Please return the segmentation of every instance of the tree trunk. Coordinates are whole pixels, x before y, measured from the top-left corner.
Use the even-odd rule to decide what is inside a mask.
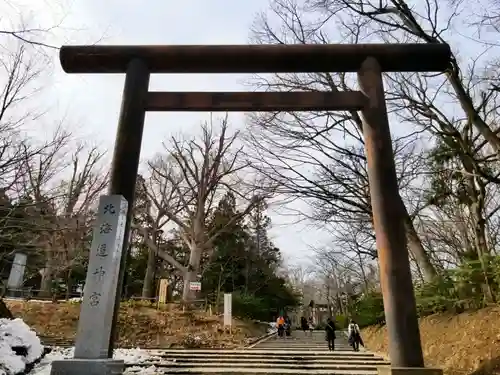
[[[39,296],[42,297],[47,298],[52,296],[53,278],[53,271],[51,255],[48,254],[49,259],[46,261],[42,276]]]
[[[486,239],[486,221],[483,214],[484,212],[484,198],[486,193],[484,186],[479,182],[475,183],[474,178],[469,178],[469,188],[470,190],[474,189],[474,194],[470,194],[470,198],[474,198],[470,209],[474,219],[474,226],[475,236],[474,238],[476,250],[481,266],[484,280],[484,284],[482,286],[484,297],[486,303],[494,303],[495,299],[489,278],[488,271],[489,266],[486,257],[490,253]],[[481,188],[477,188],[478,185]]]
[[[183,294],[182,298],[184,303],[188,303],[196,298],[196,292],[191,290],[190,289],[190,283],[196,281],[199,270],[202,252],[202,248],[196,244],[193,244],[190,253],[189,264],[184,276]]]
[[[68,300],[71,298],[72,282],[71,278],[72,276],[72,268],[70,267],[67,272],[66,281],[66,300]]]
[[[426,281],[429,282],[436,278],[438,276],[438,272],[432,263],[429,256],[425,250],[416,231],[411,218],[401,198],[400,199],[401,207],[403,211],[404,217],[404,223],[407,236],[408,245],[408,249],[413,255],[417,263],[421,269],[423,274]]]
[[[3,299],[0,299],[0,319],[14,319],[14,317],[7,305],[5,303]]]
[[[369,288],[369,286],[366,274],[364,267],[364,263],[360,252],[357,252],[359,266],[361,271],[362,279],[363,277],[364,288],[364,292],[368,292]]]
[[[142,295],[143,298],[152,298],[154,295],[154,288],[153,286],[154,282],[154,278],[156,266],[156,257],[155,250],[149,247],[148,248],[148,257],[147,266],[143,282]]]

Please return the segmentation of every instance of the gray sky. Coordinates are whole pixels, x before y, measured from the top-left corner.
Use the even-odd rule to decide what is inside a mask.
[[[192,1],[150,0],[146,2],[135,0],[75,0],[54,4],[48,1],[38,2],[39,9],[33,9],[33,0],[16,0],[10,9],[11,13],[21,13],[31,23],[51,25],[65,17],[61,30],[55,31],[56,44],[87,44],[97,42],[101,44],[244,44],[248,42],[250,27],[257,13],[267,8],[267,0],[240,1],[214,0],[206,1]],[[56,54],[54,54],[54,71],[41,99],[52,109],[44,121],[44,130],[49,131],[51,123],[65,114],[66,120],[79,136],[96,141],[111,152],[114,141],[124,75],[67,75],[61,70]],[[175,113],[171,114],[147,114],[141,159],[147,159],[161,149],[161,141],[180,132],[194,132],[202,121],[208,119],[209,113]],[[296,220],[276,213],[272,213],[274,225],[272,233],[275,242],[282,250],[287,260],[293,263],[309,258],[311,253],[308,244],[319,245],[327,241],[328,236],[303,224],[286,224]],[[241,75],[157,75],[152,77],[150,90],[180,91],[201,90],[224,91],[246,90],[241,84],[248,77]],[[235,128],[244,126],[243,114],[230,114],[231,123]]]

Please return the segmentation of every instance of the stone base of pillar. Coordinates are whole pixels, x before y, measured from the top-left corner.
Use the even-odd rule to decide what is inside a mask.
[[[421,368],[401,367],[381,366],[377,368],[378,375],[443,375],[443,370],[436,368]]]
[[[123,360],[103,359],[74,359],[60,360],[53,361],[50,375],[119,375],[123,374],[125,367]]]

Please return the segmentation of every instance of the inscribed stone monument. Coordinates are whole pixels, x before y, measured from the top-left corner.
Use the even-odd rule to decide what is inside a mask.
[[[121,261],[123,241],[128,203],[121,195],[107,195],[100,198],[98,213],[95,223],[87,273],[76,338],[74,359],[63,361],[53,361],[51,375],[74,374],[108,374],[120,372],[120,364],[123,368],[123,362],[108,359],[108,348],[110,339],[115,300],[117,291],[119,270]]]
[[[7,283],[7,288],[17,289],[22,287],[24,276],[27,260],[27,255],[22,253],[16,253],[13,262]]]

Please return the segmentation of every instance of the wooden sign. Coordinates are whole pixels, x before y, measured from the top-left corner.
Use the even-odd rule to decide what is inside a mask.
[[[167,302],[167,298],[168,280],[166,279],[161,279],[160,281],[158,298],[158,302],[163,304]]]
[[[228,293],[224,294],[224,326],[228,326],[231,327],[232,323],[232,295],[231,293]]]

